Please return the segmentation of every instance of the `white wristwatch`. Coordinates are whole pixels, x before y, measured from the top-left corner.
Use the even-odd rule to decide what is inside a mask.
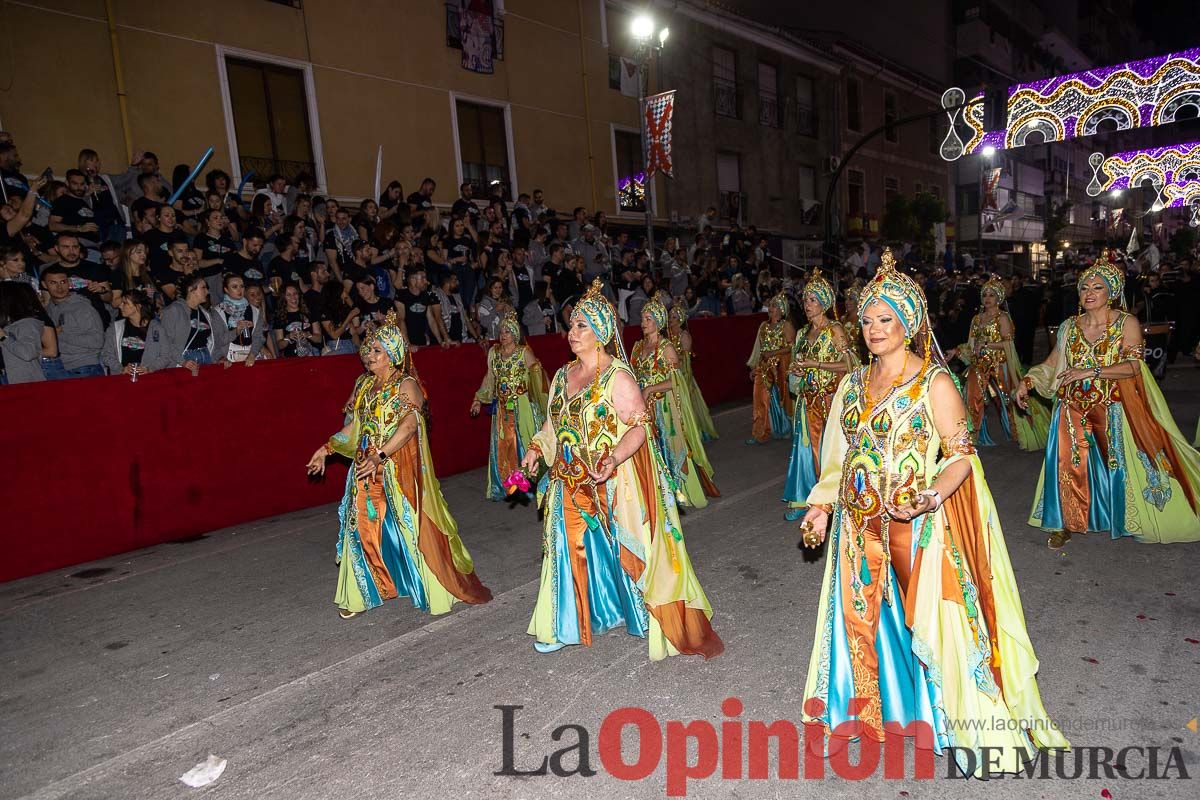
[[[936,504],[934,508],[935,510],[941,506],[943,501],[941,496],[937,489],[928,488],[917,493],[921,496],[928,496],[934,498]]]

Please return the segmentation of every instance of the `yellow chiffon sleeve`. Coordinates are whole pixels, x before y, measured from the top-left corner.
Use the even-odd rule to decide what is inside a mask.
[[[822,469],[819,481],[810,492],[807,498],[807,505],[832,505],[839,501],[839,491],[843,466],[847,449],[846,439],[840,428],[844,407],[844,397],[848,388],[850,375],[843,377],[836,390],[832,404],[826,420],[826,431],[822,438],[820,460]]]
[[[761,359],[761,341],[763,329],[767,323],[762,323],[759,328],[750,358],[747,362],[747,366],[751,368],[757,367]]]
[[[1069,318],[1059,326],[1055,351],[1047,361],[1041,364],[1031,367],[1025,375],[1030,381],[1034,390],[1044,397],[1053,399],[1058,387],[1058,375],[1062,372],[1065,365],[1065,347],[1069,331],[1068,327],[1075,324],[1074,318]]]
[[[480,387],[475,394],[475,399],[481,403],[491,403],[495,398],[495,375],[493,366],[494,358],[494,348],[488,351],[487,360],[487,369]]]

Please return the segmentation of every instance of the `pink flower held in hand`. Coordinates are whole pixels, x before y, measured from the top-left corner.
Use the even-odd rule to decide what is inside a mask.
[[[502,486],[506,489],[506,494],[511,495],[517,491],[528,493],[531,488],[531,484],[525,473],[521,469],[516,469],[502,482]]]

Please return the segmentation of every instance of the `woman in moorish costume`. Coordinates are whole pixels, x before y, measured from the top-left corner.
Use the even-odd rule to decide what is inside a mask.
[[[969,419],[977,444],[990,446],[995,444],[988,431],[986,410],[989,394],[995,396],[1002,426],[1008,439],[1015,438],[1023,450],[1042,450],[1046,444],[1049,425],[1049,408],[1040,402],[1032,403],[1027,410],[1017,407],[1014,394],[1020,384],[1021,372],[1020,363],[1013,343],[1014,325],[1010,315],[1002,308],[1006,295],[1006,287],[999,277],[993,276],[981,288],[981,311],[972,319],[968,343],[948,352],[947,357],[951,358],[955,355],[968,366],[966,396]]]
[[[845,312],[842,316],[842,324],[850,336],[852,346],[860,364],[869,360],[869,352],[861,335],[859,319],[859,299],[863,286],[863,281],[855,278],[843,293]]]
[[[368,375],[357,381],[346,425],[313,455],[307,466],[310,475],[323,474],[327,457],[335,452],[354,460],[339,509],[340,531],[337,549],[339,572],[335,602],[345,620],[397,596],[409,597],[415,607],[435,615],[448,612],[456,600],[478,605],[491,599],[491,593],[475,576],[472,561],[458,534],[435,476],[427,439],[425,394],[411,366],[410,353],[392,313],[385,324],[375,331],[364,350]]]
[[[803,516],[808,494],[816,483],[820,474],[820,444],[834,393],[842,376],[857,366],[859,362],[846,331],[841,324],[828,316],[834,305],[835,293],[832,285],[817,270],[803,289],[802,300],[807,325],[796,337],[789,377],[789,388],[796,395],[792,451],[782,500],[790,506],[784,517],[793,522]]]
[[[1135,316],[1109,306],[1124,297],[1124,270],[1105,253],[1077,279],[1081,313],[1064,321],[1059,330],[1056,347],[1046,361],[1028,370],[1015,399],[1024,408],[1031,389],[1054,401],[1045,458],[1029,524],[1049,532],[1048,547],[1061,548],[1075,532],[1106,531],[1114,538],[1130,536],[1141,542],[1165,543],[1200,540],[1200,456],[1181,434],[1143,358],[1143,333]]]
[[[667,320],[667,310],[657,298],[644,306],[641,320],[643,338],[634,345],[630,362],[642,391],[643,398],[652,415],[654,440],[662,456],[678,500],[684,505],[700,508],[707,506],[707,497],[718,497],[719,493],[711,479],[713,470],[705,451],[689,397],[686,393],[686,379],[682,373],[679,356],[673,344],[662,336]]]
[[[521,341],[521,330],[514,312],[502,315],[499,325],[499,340],[489,351],[487,372],[470,408],[471,417],[478,416],[484,403],[494,404],[487,476],[486,498],[490,500],[503,500],[507,495],[503,482],[519,467],[531,440],[544,423],[545,395],[547,380],[544,370],[531,349]]]
[[[716,440],[718,436],[710,411],[697,383],[692,366],[694,356],[692,335],[687,328],[687,318],[682,299],[678,299],[669,307],[668,320],[668,336],[680,359],[680,369],[684,377],[683,386],[680,390],[682,403],[685,397],[692,404],[692,411],[700,430],[702,440],[706,442]]]
[[[744,442],[748,445],[762,444],[772,437],[779,439],[787,437],[791,432],[792,401],[787,386],[787,375],[796,334],[792,323],[788,320],[789,304],[786,294],[780,293],[771,299],[768,308],[768,320],[760,325],[752,353],[747,363],[753,383],[752,408],[753,418],[752,437]]]
[[[814,642],[804,692],[804,719],[833,730],[849,720],[860,735],[882,742],[887,722],[905,726],[920,721],[932,728],[936,753],[952,747],[962,769],[961,750],[974,750],[976,773],[988,762],[1006,772],[1020,769],[1021,752],[1069,746],[1043,708],[1035,678],[1039,666],[1029,639],[997,512],[968,431],[963,400],[945,367],[931,330],[924,293],[912,279],[896,270],[890,250],[884,250],[880,271],[863,289],[860,308],[861,329],[875,361],[843,378],[836,392],[822,444],[820,481],[808,497],[805,544],[816,547],[827,534],[829,543]]]
[[[710,625],[712,610],[689,560],[669,479],[649,433],[650,417],[633,373],[623,357],[616,313],[596,281],[573,310],[567,340],[577,359],[557,371],[550,388],[547,422],[527,451],[522,467],[531,472],[541,458],[550,468],[539,484],[539,498],[544,504],[543,562],[537,600],[528,632],[536,637],[535,650],[550,653],[572,644],[590,645],[594,636],[623,625],[630,634],[647,639],[652,661],[681,653],[712,657],[723,651],[722,642]]]

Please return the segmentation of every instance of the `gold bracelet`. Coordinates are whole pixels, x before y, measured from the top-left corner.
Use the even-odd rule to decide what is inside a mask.
[[[335,454],[335,450],[328,440],[323,446],[324,451],[327,456]]]

